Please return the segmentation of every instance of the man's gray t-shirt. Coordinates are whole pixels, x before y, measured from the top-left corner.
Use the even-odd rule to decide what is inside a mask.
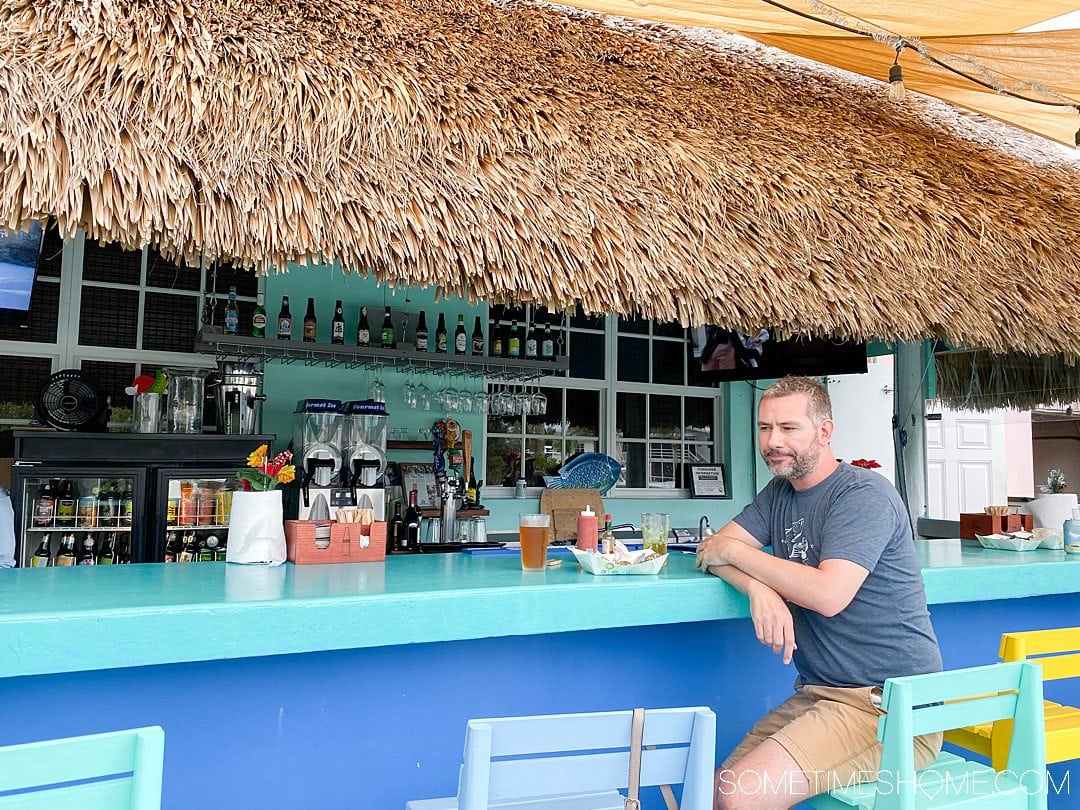
[[[826,479],[806,491],[796,491],[788,480],[776,476],[734,520],[763,545],[772,545],[774,556],[817,567],[823,559],[845,559],[856,563],[870,572],[850,604],[833,618],[788,602],[794,621],[796,648],[793,659],[803,684],[848,687],[883,685],[886,678],[942,671],[941,653],[929,617],[923,580],[915,549],[910,519],[900,496],[887,479],[871,471],[843,464]]]

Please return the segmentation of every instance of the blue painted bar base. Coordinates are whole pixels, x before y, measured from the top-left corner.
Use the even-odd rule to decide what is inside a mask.
[[[166,734],[163,808],[174,810],[209,808],[402,810],[407,799],[454,794],[467,719],[481,717],[700,705],[711,706],[717,713],[717,755],[722,760],[756,719],[789,695],[795,672],[755,640],[749,620],[735,620],[513,637],[0,679],[0,745],[161,724]],[[1080,625],[1080,599],[1072,594],[992,602],[934,605],[931,610],[948,668],[994,662],[1001,632]],[[1051,767],[1050,808],[1080,806],[1080,761]],[[1065,703],[1080,704],[1080,683],[1065,681],[1046,684],[1046,698]],[[661,807],[653,790],[645,796],[645,808]]]

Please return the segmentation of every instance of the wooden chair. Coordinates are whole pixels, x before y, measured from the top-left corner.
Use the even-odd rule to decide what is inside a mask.
[[[809,805],[818,809],[915,810],[961,806],[990,810],[1044,810],[1047,806],[1046,761],[1043,735],[1042,684],[1038,667],[1028,662],[1015,662],[886,680],[881,708],[887,713],[879,720],[878,738],[883,744],[878,781],[840,787],[807,800]],[[934,764],[915,773],[913,737],[975,723],[1007,719],[1014,723],[1007,771],[999,774],[990,767],[943,752]]]
[[[457,797],[407,802],[405,810],[483,810],[504,807],[520,810],[624,810],[624,801],[616,789],[627,788],[632,711],[470,720],[468,724]],[[715,747],[715,715],[709,708],[649,709],[645,716],[640,785],[644,786],[683,783],[681,810],[711,810]]]
[[[1080,677],[1080,628],[1061,629],[1008,633],[1002,634],[999,655],[1005,662],[1029,660],[1041,665],[1043,681]],[[1044,700],[1045,730],[1045,742],[1047,762],[1054,763],[1080,758],[1080,709]],[[1011,722],[1005,720],[995,723],[986,723],[951,731],[945,734],[946,741],[989,758],[996,771],[1005,770],[1010,743]]]
[[[76,808],[80,810],[159,810],[161,802],[164,744],[164,732],[159,726],[0,747],[0,795],[0,810],[56,810],[60,808]]]

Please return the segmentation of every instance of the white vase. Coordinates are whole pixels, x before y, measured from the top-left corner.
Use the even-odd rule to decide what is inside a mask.
[[[286,560],[286,546],[283,522],[282,493],[280,489],[259,492],[237,491],[232,498],[226,561],[232,563],[279,565]]]
[[[1033,517],[1034,528],[1046,528],[1061,532],[1066,519],[1071,518],[1071,510],[1079,504],[1077,494],[1071,493],[1059,493],[1055,494],[1047,494],[1028,502],[1027,509]]]

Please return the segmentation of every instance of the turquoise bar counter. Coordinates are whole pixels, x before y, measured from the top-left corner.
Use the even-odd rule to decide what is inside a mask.
[[[0,677],[499,637],[747,618],[746,598],[727,585],[696,571],[693,555],[673,551],[664,573],[654,577],[596,577],[580,571],[570,555],[558,555],[563,563],[542,573],[522,573],[516,556],[451,554],[394,557],[383,563],[268,568],[220,564],[156,565],[10,570],[0,575],[0,633],[4,648]],[[1080,590],[1080,556],[1045,550],[1023,553],[987,550],[954,541],[919,541],[929,604],[972,602],[1069,593]]]
[[[212,563],[0,571],[0,745],[157,724],[166,732],[164,808],[238,807],[400,810],[407,799],[451,795],[455,790],[465,724],[472,717],[708,704],[718,712],[717,757],[723,758],[757,717],[789,695],[795,671],[755,640],[744,597],[719,580],[697,573],[692,556],[676,552],[658,577],[595,577],[579,572],[571,557],[540,574],[523,574],[515,555],[434,555],[392,558],[383,563],[267,569]],[[992,662],[1001,631],[1080,625],[1080,561],[1058,552],[996,553],[949,541],[919,542],[934,627],[948,668]],[[1056,770],[1051,808],[1076,807],[1077,798],[1062,781],[1067,763]],[[1067,681],[1048,685],[1048,698],[1077,705],[1080,689]],[[647,795],[645,808],[662,807],[657,795]]]

